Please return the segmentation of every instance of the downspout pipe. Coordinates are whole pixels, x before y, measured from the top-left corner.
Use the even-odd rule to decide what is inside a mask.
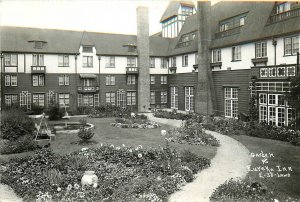
[[[272,40],[272,44],[274,47],[274,65],[278,64],[277,63],[277,41],[274,37]]]

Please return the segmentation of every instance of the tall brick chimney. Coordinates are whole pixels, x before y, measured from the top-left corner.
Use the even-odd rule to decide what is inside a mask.
[[[206,115],[210,115],[214,113],[215,105],[215,94],[212,73],[210,65],[211,59],[211,53],[209,48],[211,41],[211,25],[210,21],[211,17],[211,1],[198,1],[197,16],[198,14],[198,74],[198,80],[196,96],[195,103],[195,109],[198,113]]]
[[[146,7],[138,7],[137,10],[137,40],[138,62],[139,73],[138,78],[138,112],[145,112],[149,111],[150,105],[150,80],[149,69],[150,65],[149,46],[149,25],[148,8]]]

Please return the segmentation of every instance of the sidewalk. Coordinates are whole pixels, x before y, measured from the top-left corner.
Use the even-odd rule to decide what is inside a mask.
[[[220,145],[217,150],[216,156],[211,160],[211,166],[208,168],[199,172],[196,176],[194,181],[185,185],[180,191],[176,192],[170,196],[169,201],[172,202],[202,202],[209,201],[209,198],[217,187],[222,184],[227,180],[234,178],[245,178],[247,173],[246,166],[251,164],[251,159],[249,155],[249,152],[246,147],[239,142],[228,136],[223,135],[216,132],[208,131],[206,132],[209,133],[220,141]],[[171,120],[159,118],[154,117],[151,113],[146,115],[150,118],[149,119],[160,123],[167,124],[177,127],[181,126],[182,121],[178,120]]]

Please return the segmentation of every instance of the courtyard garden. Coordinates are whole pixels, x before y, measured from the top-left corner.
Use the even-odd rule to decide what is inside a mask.
[[[125,127],[116,127],[112,124],[120,120],[136,122],[141,120],[150,122],[145,116],[128,116],[101,118],[84,117],[85,122],[95,126],[92,137],[88,138],[93,144],[83,145],[80,135],[58,131],[54,140],[29,141],[34,138],[34,125],[40,120],[29,119],[20,112],[2,113],[3,123],[18,116],[26,121],[26,128],[33,130],[25,131],[21,124],[13,122],[2,125],[1,129],[10,131],[8,127],[13,127],[14,131],[21,131],[20,134],[11,133],[11,138],[1,137],[1,172],[2,183],[9,185],[24,201],[60,201],[81,200],[96,201],[100,200],[115,201],[166,201],[169,195],[178,190],[187,183],[193,181],[194,174],[210,166],[210,160],[215,156],[218,144],[212,141],[199,144],[170,140],[171,135],[163,132],[171,130],[172,126],[161,124],[154,128],[143,127],[139,128]],[[96,187],[90,186],[84,188],[81,184],[81,179],[85,171],[93,170],[98,178],[98,183]],[[49,127],[56,125],[65,125],[69,123],[82,122],[83,117],[73,117],[68,120],[47,120]],[[25,134],[32,147],[22,145]],[[202,128],[196,138],[204,137]],[[205,137],[213,139],[213,136],[205,135]],[[16,147],[15,141],[19,142]]]
[[[184,120],[180,127],[175,128],[168,124],[159,123],[150,119],[144,115],[137,115],[130,110],[111,107],[105,108],[91,109],[88,116],[71,117],[70,119],[56,120],[61,117],[46,120],[49,128],[62,128],[78,132],[56,131],[55,139],[51,141],[47,140],[34,141],[36,127],[39,120],[31,119],[19,110],[14,110],[2,113],[1,117],[0,162],[1,182],[12,187],[16,194],[25,201],[163,201],[167,201],[170,195],[178,191],[186,184],[194,181],[195,174],[210,167],[211,161],[215,156],[221,142],[205,130],[215,131],[231,137],[243,144],[249,150],[252,163],[247,168],[248,173],[245,179],[230,179],[215,189],[210,198],[211,201],[275,201],[296,201],[300,199],[299,186],[300,162],[299,155],[299,131],[268,126],[217,117],[206,117],[195,114],[183,114],[175,111],[169,112],[160,111],[153,114],[158,117],[173,120]],[[90,186],[83,186],[81,179],[88,173],[97,176],[98,182],[92,182]]]

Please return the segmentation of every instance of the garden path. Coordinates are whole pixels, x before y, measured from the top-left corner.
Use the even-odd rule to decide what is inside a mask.
[[[18,197],[12,189],[8,186],[0,183],[0,202],[22,202],[22,199]]]
[[[199,172],[196,176],[195,180],[191,183],[186,184],[180,191],[176,192],[170,196],[169,201],[172,202],[202,202],[209,201],[209,198],[217,187],[222,184],[227,180],[234,178],[245,178],[247,173],[246,165],[251,165],[251,160],[248,149],[244,145],[230,137],[217,133],[218,132],[207,131],[207,133],[211,134],[220,141],[220,145],[217,150],[215,157],[211,161],[211,166],[208,168]],[[149,119],[157,122],[171,125],[175,127],[179,127],[183,121],[175,120],[171,120],[159,118],[154,117],[152,114],[146,114],[149,118]]]

